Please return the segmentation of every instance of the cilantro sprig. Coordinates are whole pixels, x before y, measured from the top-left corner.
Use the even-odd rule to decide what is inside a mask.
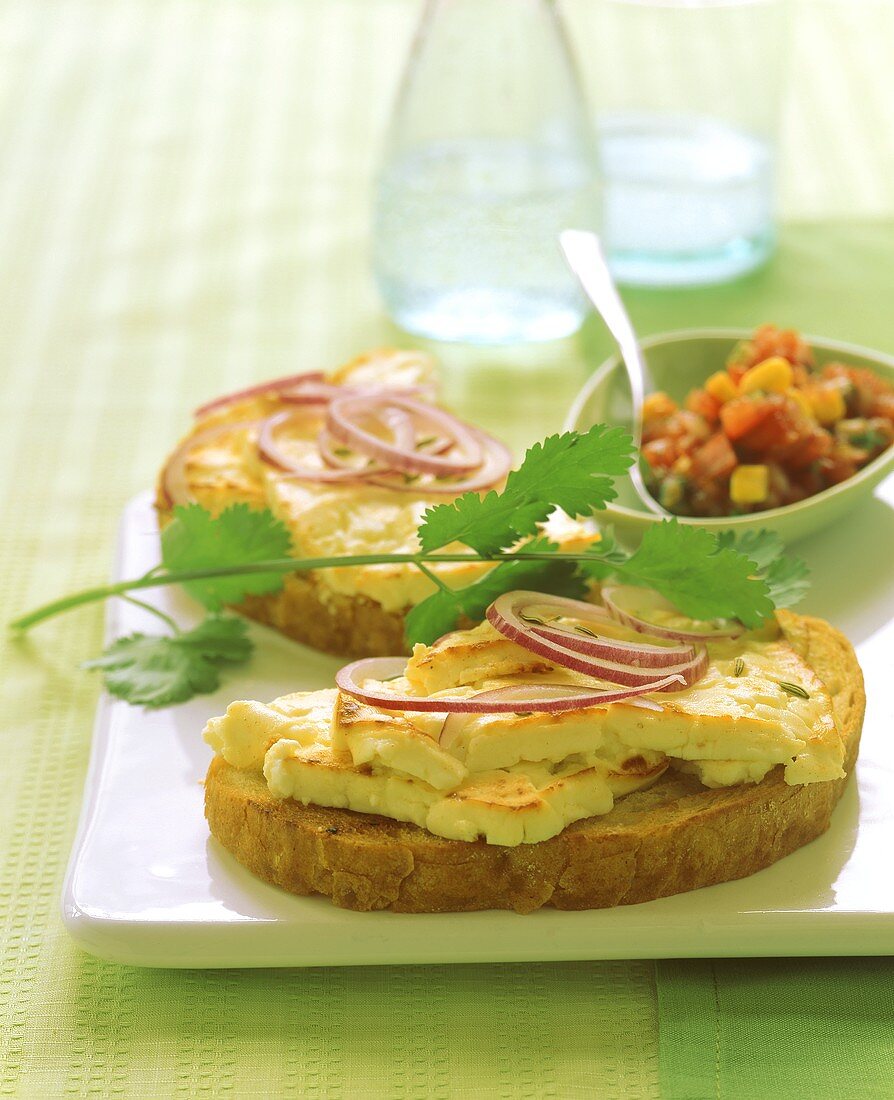
[[[501,492],[471,493],[428,509],[419,528],[419,551],[300,559],[292,555],[289,531],[271,512],[236,503],[215,516],[196,504],[177,508],[162,535],[162,562],[144,576],[90,589],[54,601],[18,618],[11,627],[22,632],[53,616],[91,602],[118,596],[139,603],[135,592],[180,583],[210,614],[194,630],[186,631],[149,603],[140,605],[164,619],[168,632],[163,635],[134,634],[116,641],[86,667],[103,671],[108,691],[125,700],[150,707],[165,706],[217,688],[222,669],[246,661],[252,652],[244,621],[220,612],[249,596],[276,593],[290,572],[404,562],[422,571],[433,583],[435,591],[411,610],[406,619],[407,643],[430,642],[465,621],[480,621],[488,605],[502,593],[519,587],[572,597],[584,596],[592,582],[611,578],[656,589],[687,615],[699,619],[734,618],[755,628],[777,608],[797,603],[806,589],[806,566],[783,555],[781,540],[767,531],[717,535],[672,520],[651,526],[634,552],[619,546],[608,529],[581,550],[563,551],[542,532],[541,525],[557,507],[574,516],[590,515],[615,497],[612,479],[626,470],[635,458],[631,438],[620,429],[598,425],[586,433],[566,432],[532,446]],[[471,583],[454,588],[436,566],[456,562],[494,565]]]
[[[521,466],[509,474],[506,486],[502,492],[491,491],[484,498],[470,491],[452,502],[435,506],[425,513],[419,532],[420,543],[424,551],[433,551],[454,542],[461,542],[484,556],[508,548],[521,538],[534,535],[540,525],[557,506],[570,515],[585,515],[602,508],[617,496],[612,478],[625,472],[633,461],[633,442],[631,436],[619,428],[596,425],[584,434],[569,432],[552,436],[530,447]]]
[[[234,616],[210,616],[192,630],[165,635],[149,635],[137,633],[118,639],[109,645],[101,656],[82,664],[83,668],[103,671],[105,685],[110,694],[132,703],[155,708],[186,701],[195,695],[214,691],[219,687],[222,667],[245,663],[253,652],[245,621]]]

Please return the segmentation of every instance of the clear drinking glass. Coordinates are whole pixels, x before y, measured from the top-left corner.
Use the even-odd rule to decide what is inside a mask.
[[[587,308],[558,251],[557,232],[570,225],[596,228],[599,215],[598,182],[591,125],[558,16],[551,0],[427,0],[394,112],[376,188],[373,236],[374,270],[380,291],[394,320],[410,331],[437,339],[484,343],[508,343],[559,338],[577,330]]]
[[[787,57],[787,16],[785,0],[600,0],[598,29],[588,56],[587,75],[593,82],[604,187],[604,237],[613,271],[620,282],[645,285],[693,285],[723,281],[755,268],[769,256],[774,246],[774,194],[779,115]]]

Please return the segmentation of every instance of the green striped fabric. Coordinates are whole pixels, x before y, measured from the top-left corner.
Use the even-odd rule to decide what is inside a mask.
[[[109,570],[117,520],[125,500],[148,483],[198,400],[262,376],[334,364],[368,345],[395,338],[376,301],[368,272],[367,201],[375,154],[419,6],[402,0],[8,0],[0,8],[0,462],[0,607],[3,619],[49,596],[102,579]],[[660,1027],[652,963],[603,963],[283,972],[148,972],[104,963],[78,952],[62,930],[57,904],[83,783],[98,684],[76,667],[101,645],[101,613],[95,608],[52,622],[23,643],[3,639],[0,831],[0,1095],[21,1097],[599,1097],[608,1100],[678,1095],[679,1067]],[[894,135],[888,46],[894,35],[891,4],[801,2],[782,173],[782,206],[789,220],[894,217]],[[740,285],[699,294],[632,295],[642,331],[690,323],[748,323],[773,317],[892,349],[889,297],[878,281],[894,250],[894,228],[879,222],[860,227],[803,225],[787,232],[777,264]],[[519,445],[558,426],[573,392],[606,345],[592,325],[582,342],[512,356],[445,352],[449,393],[458,406]],[[584,60],[594,28],[591,0],[571,0],[566,9]],[[828,987],[859,1001],[860,978],[829,968]],[[853,1066],[840,1054],[827,1071],[843,1097]],[[748,1029],[730,1032],[729,1057],[748,1047]],[[705,1052],[695,1043],[686,1055],[700,1072]],[[767,999],[774,997],[773,974],[759,971]]]

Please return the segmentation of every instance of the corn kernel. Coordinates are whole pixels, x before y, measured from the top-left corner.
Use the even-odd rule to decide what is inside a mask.
[[[643,403],[643,420],[647,421],[659,419],[670,416],[677,411],[678,406],[666,393],[659,391],[646,396]]]
[[[835,423],[846,415],[846,402],[841,390],[837,387],[818,386],[809,391],[808,398],[811,404],[813,414],[820,423],[827,426]]]
[[[737,504],[750,504],[759,503],[765,500],[768,494],[769,484],[769,473],[767,465],[740,465],[733,471],[730,481],[730,499]]]
[[[769,392],[783,393],[792,386],[793,378],[792,367],[788,360],[780,356],[775,356],[764,360],[748,370],[743,376],[739,385],[740,393],[744,394],[758,390]]]
[[[710,376],[705,383],[705,390],[721,404],[736,397],[738,392],[736,384],[726,371],[718,371]]]
[[[786,389],[786,395],[794,401],[808,417],[814,418],[814,412],[813,407],[808,397],[803,390],[793,387]]]

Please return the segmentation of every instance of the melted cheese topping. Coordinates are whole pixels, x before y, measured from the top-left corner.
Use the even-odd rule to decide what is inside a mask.
[[[219,437],[190,451],[186,474],[196,498],[208,509],[238,500],[268,507],[289,529],[297,556],[318,557],[387,553],[413,553],[419,550],[417,531],[425,511],[438,502],[452,499],[448,493],[431,496],[370,485],[319,483],[292,478],[257,458],[257,431],[249,428]],[[368,597],[390,612],[399,612],[422,601],[436,589],[432,581],[409,563],[320,570],[315,575],[325,592]],[[333,374],[332,382],[387,387],[434,386],[437,376],[433,359],[423,353],[386,350],[360,357]],[[307,409],[306,421],[296,420],[277,441],[296,462],[318,469],[324,465],[314,442],[323,420]],[[196,427],[197,432],[212,424],[258,420],[285,407],[274,399],[260,395],[208,415]],[[598,538],[589,526],[556,512],[544,525],[545,534],[568,551],[585,547]],[[453,586],[464,586],[494,567],[480,562],[439,564],[435,570]],[[444,550],[466,550],[455,544]]]
[[[369,706],[334,689],[286,696],[269,705],[239,701],[207,725],[204,737],[231,765],[262,771],[274,796],[410,821],[446,838],[510,845],[546,840],[576,820],[610,811],[615,799],[654,782],[669,766],[692,773],[709,788],[759,781],[777,765],[790,785],[827,781],[842,777],[843,746],[833,719],[830,696],[814,672],[784,640],[753,634],[737,640],[710,643],[710,666],[704,678],[688,689],[554,714],[464,714],[447,749],[437,742],[446,713],[387,710]],[[470,695],[502,686],[543,683],[587,684],[586,676],[550,666],[485,625],[456,633],[430,647],[416,647],[403,678],[367,686],[389,694]],[[787,692],[780,683],[798,684],[809,698]]]

